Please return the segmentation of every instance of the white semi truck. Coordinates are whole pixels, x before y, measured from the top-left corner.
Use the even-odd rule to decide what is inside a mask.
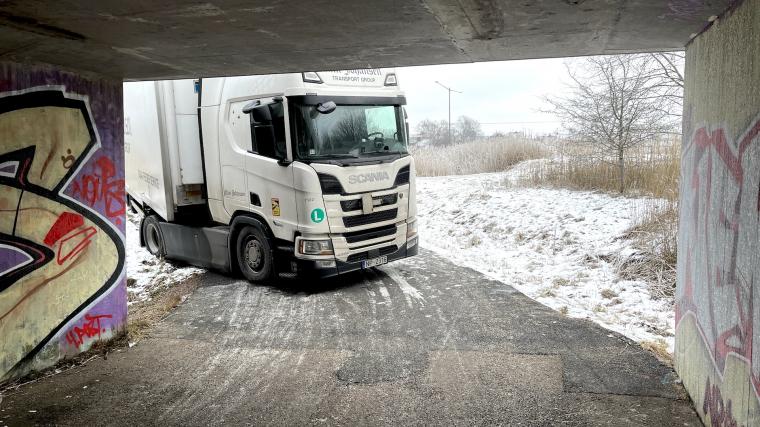
[[[356,70],[124,83],[126,189],[130,207],[142,213],[140,242],[154,255],[180,260],[195,265],[242,273],[249,281],[262,281],[281,273],[325,277],[374,266],[417,254],[417,238],[414,161],[407,151],[408,127],[404,108],[405,100],[393,69]]]

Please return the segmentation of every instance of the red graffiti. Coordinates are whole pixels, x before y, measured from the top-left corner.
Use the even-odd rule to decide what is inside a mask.
[[[85,339],[97,338],[100,339],[101,333],[105,332],[105,329],[101,329],[101,319],[109,319],[113,316],[109,314],[99,315],[94,315],[86,314],[84,317],[85,321],[81,327],[75,326],[66,334],[66,339],[69,344],[78,348],[84,343]]]
[[[78,195],[81,199],[92,207],[97,203],[102,201],[104,204],[105,215],[110,218],[119,217],[125,214],[126,208],[124,193],[124,179],[115,179],[116,175],[116,169],[109,157],[101,156],[95,163],[95,173],[83,175],[81,180],[73,182],[73,194]]]
[[[711,426],[716,427],[737,427],[738,424],[732,413],[732,403],[730,399],[724,402],[720,388],[716,385],[711,385],[708,378],[705,389],[705,396],[703,406],[703,412],[705,417],[710,416]]]
[[[78,230],[67,237],[64,237],[68,234],[84,225],[84,221],[82,215],[69,212],[63,212],[50,229],[44,239],[44,243],[50,247],[60,241],[57,253],[56,262],[60,265],[82,252],[89,246],[92,241],[92,237],[97,233],[97,229],[91,226]]]
[[[56,221],[50,229],[44,239],[45,245],[52,246],[65,235],[71,231],[82,226],[84,223],[82,215],[70,212],[62,212]]]
[[[76,233],[62,240],[59,246],[56,259],[57,264],[62,266],[62,264],[83,251],[89,246],[92,241],[92,237],[97,233],[97,229],[91,226],[81,230]],[[82,236],[76,241],[74,247],[64,253],[64,247],[70,247],[67,243],[78,236]]]

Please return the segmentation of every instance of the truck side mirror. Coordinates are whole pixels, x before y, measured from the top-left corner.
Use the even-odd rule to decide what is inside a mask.
[[[260,100],[256,100],[247,104],[242,108],[242,112],[245,114],[249,114],[255,107],[261,105],[261,104]]]
[[[270,105],[259,105],[251,109],[250,114],[251,118],[251,122],[256,124],[267,125],[271,124],[272,120],[271,112],[269,106]]]
[[[332,101],[326,101],[328,102],[321,103],[316,106],[316,110],[321,114],[329,114],[333,112],[337,107],[337,105]]]

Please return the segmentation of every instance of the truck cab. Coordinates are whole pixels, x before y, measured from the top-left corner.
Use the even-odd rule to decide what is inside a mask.
[[[407,150],[408,128],[404,109],[405,101],[393,69],[364,69],[327,72],[313,72],[125,84],[125,121],[131,129],[125,132],[127,151],[127,190],[131,206],[145,213],[141,228],[142,240],[153,254],[241,273],[250,281],[261,281],[280,273],[325,277],[378,265],[417,254],[417,240],[414,162]],[[135,132],[152,112],[158,116],[156,131]],[[160,156],[161,167],[145,173],[147,163],[155,163]],[[145,108],[146,100],[155,99],[155,108]]]

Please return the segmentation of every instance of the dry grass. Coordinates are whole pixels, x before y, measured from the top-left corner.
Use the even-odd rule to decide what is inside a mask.
[[[547,157],[548,152],[543,141],[526,135],[512,135],[504,137],[487,139],[475,142],[445,146],[414,147],[411,151],[415,161],[416,171],[419,176],[436,176],[469,174],[504,171],[521,162],[527,160]]]
[[[673,366],[673,356],[669,353],[667,344],[664,341],[661,340],[657,341],[644,341],[639,344],[644,348],[644,349],[653,353],[656,358],[660,361],[668,366]]]
[[[562,155],[549,162],[534,164],[525,178],[528,184],[536,186],[546,185],[581,190],[598,190],[613,193],[619,192],[619,168],[613,159],[599,157],[584,147],[569,149],[565,147],[562,151]],[[678,184],[680,169],[680,142],[676,139],[651,144],[628,153],[626,161],[625,193],[635,195],[647,195],[674,201],[678,195]]]
[[[664,208],[650,207],[638,216],[640,220],[632,228],[628,230],[624,237],[633,240],[635,247],[638,251],[637,255],[628,258],[618,266],[618,271],[622,278],[626,279],[646,281],[654,298],[664,298],[673,299],[676,285],[677,239],[678,207],[677,202],[673,201],[666,204]]]
[[[556,293],[551,289],[544,289],[539,295],[539,297],[549,298],[553,298],[556,297]]]

